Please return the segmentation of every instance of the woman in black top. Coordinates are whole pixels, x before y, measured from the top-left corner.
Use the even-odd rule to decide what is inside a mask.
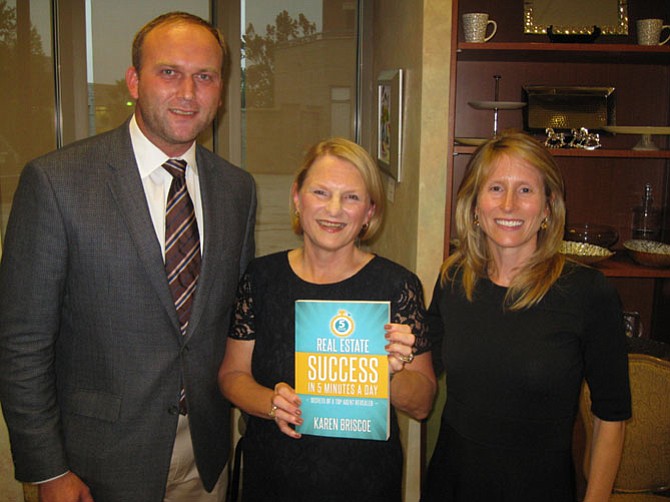
[[[586,378],[592,392],[595,417],[593,451],[585,502],[608,501],[617,470],[623,444],[624,422],[631,415],[625,340],[619,297],[599,271],[568,262],[559,253],[565,219],[562,176],[550,153],[527,134],[510,132],[488,141],[474,154],[457,195],[456,228],[458,239],[454,253],[444,263],[429,310],[429,325],[435,361],[446,369],[447,395],[438,441],[430,463],[421,500],[471,502],[513,501],[574,502],[574,468],[571,454],[572,434],[582,380]]]
[[[350,141],[337,138],[319,143],[310,149],[292,187],[293,218],[294,230],[303,237],[303,247],[260,258],[252,262],[241,282],[234,321],[220,373],[220,386],[225,396],[249,415],[243,445],[243,500],[340,501],[401,501],[402,454],[395,412],[391,412],[391,433],[388,441],[380,441],[300,435],[292,426],[302,423],[299,399],[294,389],[294,362],[295,340],[294,306],[295,300],[379,300],[391,302],[391,323],[385,326],[389,366],[391,374],[390,395],[392,407],[419,419],[426,417],[431,408],[436,386],[425,330],[425,314],[421,284],[415,275],[397,264],[361,249],[357,243],[371,238],[379,228],[383,213],[384,196],[379,170],[364,149]]]

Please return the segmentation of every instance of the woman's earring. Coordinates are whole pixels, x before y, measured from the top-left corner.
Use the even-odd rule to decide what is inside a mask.
[[[476,227],[478,227],[480,226],[479,217],[477,213],[475,213],[473,222]]]
[[[542,230],[546,230],[548,227],[548,219],[546,216],[542,221],[540,227]]]

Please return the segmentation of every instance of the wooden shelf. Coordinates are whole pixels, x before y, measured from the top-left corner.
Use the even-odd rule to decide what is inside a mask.
[[[670,46],[642,46],[630,44],[583,44],[504,42],[471,43],[459,42],[457,52],[457,60],[462,61],[515,61],[606,63],[653,64],[661,64],[670,63]]]
[[[577,149],[551,149],[552,155],[559,157],[578,157],[611,158],[628,158],[651,159],[670,159],[670,150],[657,150],[653,151],[639,150],[623,150],[601,148],[593,151]]]
[[[572,157],[595,158],[619,158],[642,159],[670,159],[670,150],[657,150],[653,151],[633,150],[605,149],[601,148],[596,150],[570,149],[551,149],[550,152],[557,157]],[[473,154],[477,147],[460,145],[455,144],[454,147],[454,154],[458,155],[462,154],[467,155]]]
[[[661,268],[645,267],[637,264],[631,260],[624,250],[615,250],[616,254],[610,259],[595,264],[594,267],[602,271],[604,275],[610,277],[643,278],[670,278],[670,268]]]

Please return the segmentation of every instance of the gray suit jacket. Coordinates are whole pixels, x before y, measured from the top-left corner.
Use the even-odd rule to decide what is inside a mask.
[[[185,385],[193,443],[199,472],[207,489],[214,485],[230,454],[230,407],[218,390],[217,373],[223,354],[238,279],[254,253],[255,189],[251,176],[199,146],[197,152],[205,234],[201,274],[187,334],[182,336],[133,152],[127,122],[120,128],[66,147],[28,163],[22,174],[8,225],[0,274],[0,399],[9,429],[17,479],[24,481],[44,480],[70,470],[90,485],[96,502],[129,500],[162,501],[178,416],[176,412],[182,377]]]

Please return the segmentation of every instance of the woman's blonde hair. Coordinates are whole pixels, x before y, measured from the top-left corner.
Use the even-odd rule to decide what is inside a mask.
[[[359,238],[362,242],[372,239],[380,229],[383,219],[385,204],[384,190],[381,176],[378,167],[366,150],[354,142],[343,138],[336,137],[321,141],[309,148],[305,155],[302,163],[294,178],[293,186],[296,193],[300,191],[303,185],[311,167],[317,159],[326,155],[332,155],[350,163],[356,168],[363,178],[371,203],[374,207],[374,211],[367,225],[362,228]],[[303,229],[292,196],[290,202],[291,220],[293,231],[298,235],[303,235]]]
[[[485,234],[476,223],[475,213],[478,195],[492,170],[503,156],[521,160],[536,168],[543,181],[548,215],[538,232],[536,249],[528,262],[514,277],[507,291],[504,307],[510,310],[523,310],[539,303],[563,271],[564,257],[559,251],[564,232],[565,218],[564,184],[561,172],[549,151],[540,143],[527,134],[515,131],[507,131],[485,143],[476,151],[468,165],[465,176],[457,192],[455,216],[456,240],[456,251],[446,259],[441,270],[441,282],[454,281],[457,273],[461,271],[463,288],[469,301],[473,301],[473,293],[478,280],[488,276],[488,269],[492,264]]]

